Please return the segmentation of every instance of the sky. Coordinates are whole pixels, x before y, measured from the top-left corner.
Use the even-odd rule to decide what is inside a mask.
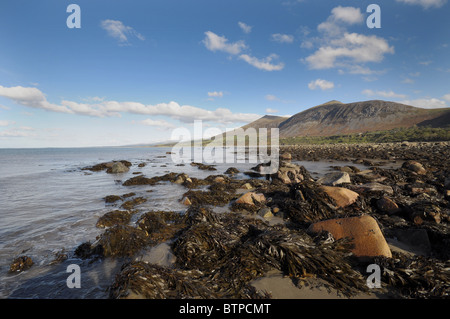
[[[267,114],[289,116],[331,100],[338,100],[345,103],[378,99],[393,101],[424,108],[450,107],[450,5],[447,0],[373,0],[369,1],[303,0],[152,0],[142,1],[70,0],[1,0],[0,5],[0,148],[117,146],[167,141],[176,128],[192,129],[195,120],[202,120],[203,129],[216,128],[223,131],[244,125]],[[372,10],[367,10],[370,4],[378,5],[380,19],[374,19]],[[370,28],[368,21],[379,22],[380,28]],[[71,4],[78,4],[79,16],[72,8],[68,9]]]

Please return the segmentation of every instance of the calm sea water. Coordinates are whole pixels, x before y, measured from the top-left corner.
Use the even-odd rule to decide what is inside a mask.
[[[217,171],[203,171],[189,165],[177,167],[166,153],[171,149],[159,148],[79,148],[75,149],[0,149],[0,298],[107,298],[107,289],[121,265],[121,260],[105,259],[92,262],[71,258],[57,265],[50,265],[56,253],[63,250],[70,256],[78,245],[87,241],[93,242],[104,230],[94,227],[98,218],[114,208],[105,204],[104,197],[111,194],[120,195],[132,192],[149,200],[137,207],[141,213],[151,210],[160,210],[184,212],[186,208],[179,201],[186,190],[183,186],[169,183],[153,186],[123,187],[122,182],[134,176],[132,172],[142,172],[146,177],[158,176],[171,172],[186,173],[190,176],[200,178],[213,174],[222,174],[229,167],[233,166],[244,171],[255,165],[247,163],[217,164]],[[84,167],[113,160],[128,160],[133,164],[129,172],[122,174],[111,174],[81,170]],[[12,274],[8,272],[12,260],[21,255],[30,256],[35,263],[28,271]],[[81,269],[81,289],[67,288],[66,280],[69,275],[66,271],[69,264],[78,264]],[[320,175],[329,170],[331,165],[340,165],[328,162],[300,162],[311,172],[315,172]],[[145,167],[139,169],[138,164],[143,162],[147,163]],[[133,223],[140,215],[139,213],[134,216]],[[241,173],[238,178],[246,177]]]

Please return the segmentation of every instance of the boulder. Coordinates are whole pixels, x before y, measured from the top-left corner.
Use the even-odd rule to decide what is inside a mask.
[[[380,198],[382,199],[377,200],[376,204],[378,208],[379,209],[383,212],[390,214],[395,214],[402,210],[398,207],[398,206],[394,201],[387,197]]]
[[[238,204],[244,204],[255,205],[255,203],[262,203],[266,200],[264,195],[262,194],[257,193],[253,192],[247,192],[237,199],[236,202]]]
[[[285,184],[298,183],[304,180],[305,178],[304,174],[303,173],[304,168],[298,165],[290,163],[283,163],[284,165],[280,167],[276,173],[272,175],[272,180],[275,180],[280,181]]]
[[[392,253],[375,219],[367,215],[362,215],[364,216],[325,220],[310,225],[307,231],[314,233],[319,233],[323,231],[330,232],[336,240],[347,237],[352,239],[353,247],[352,251],[354,256],[363,258],[381,256],[392,258]]]
[[[387,185],[381,184],[377,182],[370,182],[372,183],[367,183],[362,185],[358,185],[354,187],[355,191],[362,193],[369,191],[374,192],[381,192],[393,195],[394,192],[392,187]]]
[[[350,177],[349,173],[345,172],[333,172],[325,175],[317,180],[317,183],[324,185],[331,186],[333,186],[344,183],[350,183]]]
[[[335,201],[337,206],[342,208],[350,205],[354,203],[357,199],[359,195],[359,194],[351,190],[345,188],[329,186],[322,186],[321,189],[325,192]]]
[[[280,155],[280,160],[285,161],[290,161],[292,160],[292,156],[291,153],[284,153]]]
[[[182,204],[188,206],[192,205],[192,204],[189,198],[188,197],[184,197],[182,201]]]
[[[410,160],[403,163],[402,168],[404,168],[414,172],[421,175],[425,175],[427,172],[425,168],[424,168],[422,164],[416,161],[415,161]]]
[[[128,172],[129,170],[130,169],[121,162],[115,162],[107,171],[107,173],[113,174],[124,173]]]
[[[271,211],[270,208],[264,207],[266,208],[263,208],[258,211],[258,215],[266,219],[269,219],[273,217],[274,216]]]

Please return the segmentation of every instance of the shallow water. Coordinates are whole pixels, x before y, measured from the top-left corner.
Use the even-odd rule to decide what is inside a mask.
[[[185,173],[192,177],[204,178],[210,175],[223,174],[227,168],[233,166],[244,172],[256,164],[244,163],[216,164],[217,171],[203,171],[188,164],[184,166],[176,166],[165,148],[84,148],[80,149],[0,149],[0,298],[107,298],[107,289],[121,265],[121,260],[106,259],[89,262],[73,258],[56,265],[49,265],[57,252],[64,250],[70,256],[76,247],[86,241],[93,242],[104,230],[94,227],[98,218],[114,207],[105,204],[104,197],[108,195],[120,195],[132,192],[149,200],[137,207],[141,213],[150,210],[178,211],[182,214],[186,208],[179,201],[186,190],[183,186],[169,183],[152,186],[123,187],[120,183],[134,176],[132,172],[142,172],[146,177],[159,176],[170,172]],[[129,172],[122,174],[108,174],[104,171],[94,173],[80,168],[113,160],[128,160],[133,164]],[[355,165],[351,163],[323,161],[324,162],[295,162],[303,166],[317,177],[331,170],[330,166],[354,165],[364,170],[363,165]],[[27,255],[33,259],[34,265],[24,273],[9,274],[9,266],[13,259],[21,255]],[[70,275],[66,270],[69,264],[78,264],[81,268],[81,289],[69,289],[66,284],[66,279]],[[154,260],[165,259],[163,253],[168,251],[164,245],[149,253],[148,258]],[[146,167],[139,168],[138,163],[146,162]],[[141,215],[139,213],[133,216],[132,223]],[[248,178],[244,174],[240,173],[236,178]]]

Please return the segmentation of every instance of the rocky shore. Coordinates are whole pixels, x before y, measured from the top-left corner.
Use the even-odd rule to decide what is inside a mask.
[[[104,228],[104,232],[90,242],[83,243],[72,252],[74,256],[83,259],[122,258],[126,260],[109,288],[109,298],[284,298],[269,287],[258,289],[258,283],[274,271],[279,273],[278,285],[286,285],[286,279],[301,292],[314,282],[347,298],[365,295],[394,298],[450,298],[450,146],[448,142],[430,143],[403,143],[394,144],[328,145],[283,146],[280,150],[280,166],[277,172],[269,176],[259,174],[260,164],[244,174],[249,178],[235,178],[239,170],[232,166],[222,173],[213,166],[194,162],[190,165],[215,173],[203,179],[191,177],[183,173],[170,173],[154,177],[137,175],[122,182],[123,195],[112,194],[104,198],[111,211],[102,216],[93,227]],[[147,197],[137,196],[134,190],[148,186],[158,187],[162,182],[186,189],[179,201],[187,207],[184,212],[164,211],[139,211],[139,204],[152,201],[151,191]],[[333,166],[334,171],[318,179],[296,162],[330,160],[348,162],[345,166]],[[95,172],[115,174],[128,171],[132,164],[126,161],[99,164],[82,169]],[[367,267],[374,264],[381,268],[381,288],[369,288]],[[150,248],[167,247],[164,262],[149,262],[146,256]],[[22,255],[11,267],[11,271],[27,270],[33,262]]]

